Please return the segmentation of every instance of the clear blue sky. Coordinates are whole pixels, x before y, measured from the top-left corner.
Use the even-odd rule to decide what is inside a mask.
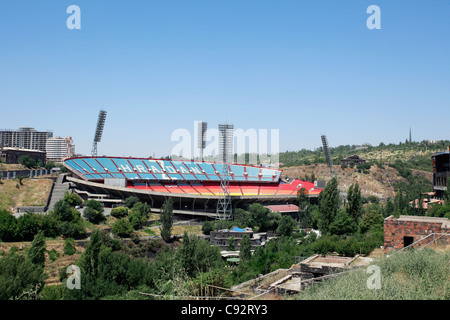
[[[433,139],[449,139],[450,99],[450,1],[356,0],[279,1],[271,0],[48,0],[42,1],[0,0],[0,128],[16,129],[21,126],[30,126],[40,130],[51,129],[57,136],[72,136],[78,153],[90,154],[98,112],[102,107],[109,112],[98,154],[142,156],[165,156],[176,143],[170,141],[171,132],[178,128],[193,130],[193,120],[206,120],[212,128],[225,121],[243,129],[280,129],[280,151],[321,147],[320,134],[327,134],[330,145],[370,143],[374,144],[406,141],[411,126],[414,140]],[[373,3],[381,8],[381,30],[368,30],[366,8]],[[68,30],[66,8],[74,4],[81,8],[81,30]]]

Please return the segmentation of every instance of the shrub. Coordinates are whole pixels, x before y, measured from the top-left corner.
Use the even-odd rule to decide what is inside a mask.
[[[49,257],[51,261],[55,261],[58,257],[59,259],[60,254],[53,248],[52,250],[48,252]]]
[[[129,213],[129,209],[125,207],[118,207],[111,210],[111,216],[112,216],[119,219],[122,218],[126,217]]]
[[[204,221],[202,225],[202,230],[203,234],[208,235],[210,235],[210,232],[214,230],[214,224],[210,221]]]
[[[64,254],[67,255],[73,255],[76,251],[76,244],[74,239],[72,238],[66,238],[64,242]]]

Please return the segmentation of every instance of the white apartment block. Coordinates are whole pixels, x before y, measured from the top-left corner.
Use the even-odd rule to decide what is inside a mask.
[[[74,145],[71,137],[64,137],[66,138],[58,137],[52,137],[47,139],[46,146],[47,157],[47,161],[51,161],[55,163],[62,163],[65,159],[73,156],[75,152],[75,145]]]

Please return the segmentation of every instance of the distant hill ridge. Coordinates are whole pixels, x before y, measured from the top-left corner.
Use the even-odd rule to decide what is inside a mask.
[[[355,145],[341,145],[337,147],[329,147],[331,157],[334,165],[341,165],[341,159],[354,155],[358,155],[359,157],[372,163],[381,165],[386,164],[393,164],[397,161],[405,162],[408,168],[432,172],[431,156],[435,153],[441,151],[448,150],[450,144],[450,140],[432,141],[425,141],[417,142],[393,144],[387,144],[381,143],[377,146],[372,146],[368,144],[359,146]],[[279,160],[283,167],[287,167],[305,165],[326,163],[324,152],[322,146],[314,150],[303,149],[298,151],[288,151],[280,153]]]

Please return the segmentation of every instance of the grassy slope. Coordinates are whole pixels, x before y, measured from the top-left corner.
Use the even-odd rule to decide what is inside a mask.
[[[3,180],[0,184],[0,209],[4,209],[9,210],[13,207],[22,206],[45,206],[52,184],[52,180],[48,179],[24,179],[22,187],[17,179],[15,180]]]
[[[367,283],[372,284],[370,278],[374,273],[368,273],[366,267],[327,281],[308,289],[297,295],[294,299],[309,300],[315,300],[326,299],[339,300],[343,299],[348,300],[420,300],[424,299],[433,300],[450,300],[450,266],[448,262],[450,257],[450,250],[448,246],[445,250],[435,251],[431,249],[411,250],[375,260],[373,264],[380,268],[381,283],[381,289],[369,289]]]

